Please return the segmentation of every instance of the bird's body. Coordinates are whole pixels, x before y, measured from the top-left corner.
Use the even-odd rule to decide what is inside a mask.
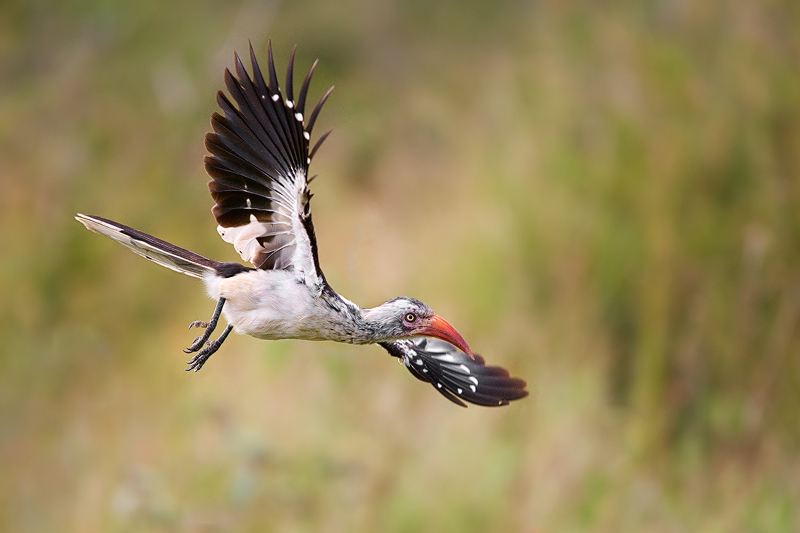
[[[204,278],[208,295],[214,299],[225,298],[226,302],[223,312],[226,321],[234,326],[234,332],[266,340],[295,339],[319,341],[334,341],[355,344],[374,343],[385,339],[377,339],[369,335],[369,329],[365,328],[359,307],[323,285],[307,285],[299,281],[294,274],[280,270],[253,270],[230,279],[214,275],[209,275]]]
[[[348,315],[341,306],[335,310],[323,295],[322,287],[306,285],[298,282],[295,274],[282,270],[254,270],[233,278],[224,278],[214,275],[204,277],[208,295],[217,301],[221,296],[227,300],[222,314],[234,328],[234,332],[266,340],[291,339],[345,341],[342,317]]]
[[[226,70],[225,83],[237,106],[219,91],[217,100],[225,115],[212,115],[213,132],[206,135],[206,169],[213,179],[208,185],[216,204],[213,209],[220,236],[254,267],[212,260],[113,221],[84,214],[75,217],[89,229],[113,239],[154,262],[187,275],[203,279],[208,295],[219,302],[210,321],[191,323],[206,330],[186,351],[196,353],[188,369],[198,371],[232,331],[266,340],[291,339],[343,342],[353,344],[381,344],[392,356],[400,358],[418,379],[433,383],[446,397],[463,406],[459,398],[481,405],[503,405],[527,395],[524,381],[510,376],[503,368],[486,366],[470,349],[459,333],[421,301],[407,297],[393,298],[374,308],[362,308],[338,294],[327,282],[319,265],[315,232],[311,221],[308,167],[326,132],[309,151],[311,131],[330,90],[322,98],[306,121],[304,113],[307,91],[316,62],[302,85],[297,102],[292,95],[294,51],[289,63],[285,99],[279,88],[270,46],[268,80],[263,77],[251,47],[252,79],[236,54],[236,77]],[[229,323],[217,340],[208,341],[221,314]],[[417,339],[420,335],[442,339],[432,344]]]

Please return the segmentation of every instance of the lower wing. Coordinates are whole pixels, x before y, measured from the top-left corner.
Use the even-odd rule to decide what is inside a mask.
[[[422,381],[431,383],[440,393],[453,402],[466,408],[464,401],[483,406],[499,406],[508,405],[510,401],[521,399],[528,395],[527,384],[523,379],[511,377],[507,369],[495,366],[486,366],[484,359],[476,353],[474,360],[451,344],[440,340],[423,337],[380,343],[392,356],[400,359],[413,375]]]

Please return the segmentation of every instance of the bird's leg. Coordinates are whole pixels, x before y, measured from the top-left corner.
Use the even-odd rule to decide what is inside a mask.
[[[233,325],[228,325],[220,336],[219,338],[210,342],[208,346],[198,353],[187,363],[190,366],[185,371],[194,371],[196,372],[201,369],[210,356],[214,354],[218,350],[233,328]]]
[[[186,353],[190,353],[198,351],[205,345],[216,326],[220,316],[226,298],[220,297],[217,304],[210,321],[208,323],[200,321],[194,321],[189,326],[189,330],[193,327],[201,327],[206,329],[203,335],[196,338],[191,346],[183,350]]]

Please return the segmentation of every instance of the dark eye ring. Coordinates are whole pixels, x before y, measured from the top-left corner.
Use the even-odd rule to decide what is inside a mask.
[[[417,316],[413,313],[407,313],[404,318],[406,322],[411,323],[415,322],[417,320]]]

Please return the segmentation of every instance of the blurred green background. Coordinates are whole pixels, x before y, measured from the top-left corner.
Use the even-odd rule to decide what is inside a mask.
[[[0,5],[0,296],[0,528],[4,531],[355,531],[408,532],[425,531],[799,531],[800,519],[800,3],[786,1],[498,2],[360,0],[285,2],[7,0]],[[73,221],[76,211],[110,217],[219,260],[239,259],[217,236],[202,164],[203,142],[224,70],[250,40],[262,58],[271,36],[281,71],[294,43],[298,44],[297,78],[319,57],[312,98],[337,85],[315,130],[336,129],[314,160],[313,208],[324,270],[336,290],[367,307],[397,295],[419,296],[459,329],[477,352],[528,380],[531,397],[503,409],[457,408],[417,381],[379,348],[232,338],[199,374],[185,374],[183,348],[196,336],[185,327],[214,309],[198,282],[148,263]]]

